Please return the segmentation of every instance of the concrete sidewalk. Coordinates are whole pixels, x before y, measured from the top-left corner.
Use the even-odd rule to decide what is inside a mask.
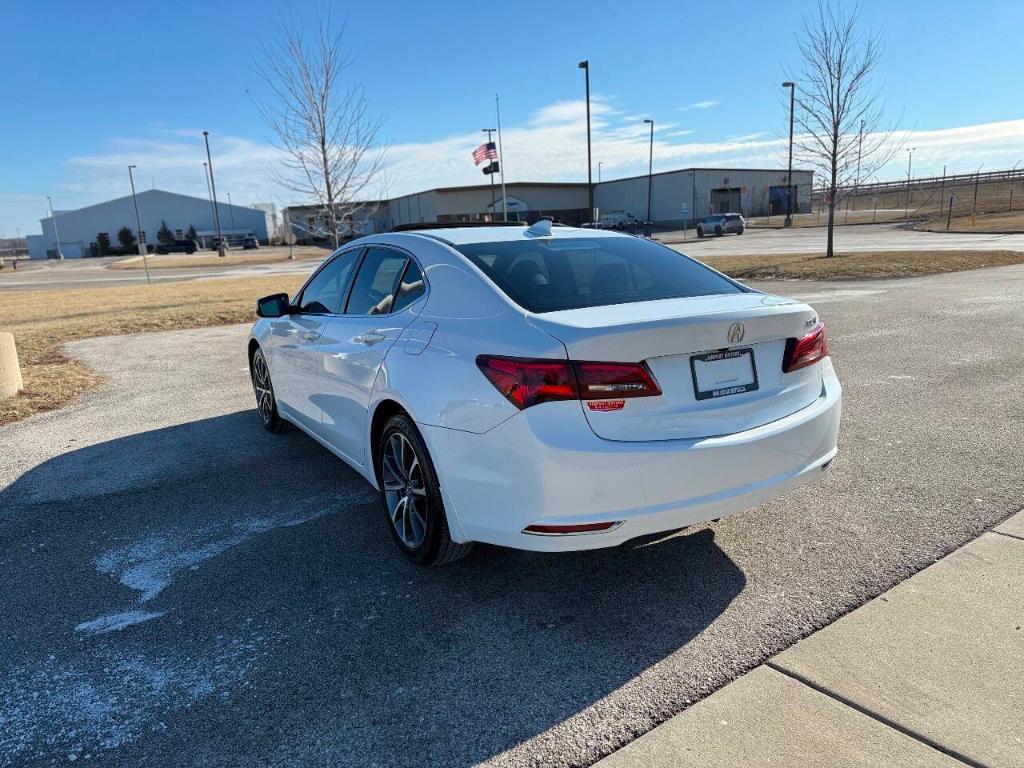
[[[1024,511],[831,625],[800,642],[597,764],[602,768],[681,766],[1024,766]]]

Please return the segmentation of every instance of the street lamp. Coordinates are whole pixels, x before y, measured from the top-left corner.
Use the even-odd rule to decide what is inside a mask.
[[[49,204],[51,216],[55,232],[57,259],[62,260],[65,259],[61,250],[59,232],[56,215],[53,206],[51,197],[48,194],[47,199]]]
[[[646,220],[649,224],[651,221],[651,211],[653,158],[653,139],[654,123],[653,119],[645,119],[643,122],[650,125],[649,163],[648,186],[647,216]]]
[[[231,227],[234,232],[235,229],[235,225],[233,211],[233,204],[230,191],[226,193],[229,201],[229,213],[230,217]]]
[[[790,89],[790,115],[789,138],[788,164],[787,179],[787,212],[784,224],[785,228],[792,226],[792,198],[793,194],[792,173],[793,142],[794,124],[795,92],[795,83],[790,81],[782,82],[782,87]]]
[[[592,224],[594,221],[594,207],[592,173],[591,144],[590,90],[589,75],[589,60],[579,61],[578,68],[584,69],[585,75],[586,109],[587,123],[587,147],[588,169],[588,218]]]
[[[139,250],[143,260],[147,280],[147,284],[151,284],[150,275],[148,269],[147,256],[146,252],[147,250],[142,238],[141,222],[139,212],[132,171],[138,166],[129,164],[128,170],[135,214],[136,218]]]
[[[204,138],[208,160],[208,166],[212,200],[213,204],[215,225],[217,230],[218,246],[218,255],[222,257],[226,256],[219,217],[219,211],[217,205],[214,173],[208,138],[209,132],[203,131]]]
[[[905,219],[908,215],[911,190],[911,179],[912,157],[913,152],[916,151],[916,147],[906,149],[908,156],[908,170],[907,193],[905,201]]]
[[[601,183],[602,177],[601,172],[602,174],[602,169],[603,161],[599,161],[598,166],[598,183]]]

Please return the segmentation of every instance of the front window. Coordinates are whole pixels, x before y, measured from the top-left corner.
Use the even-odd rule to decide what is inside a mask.
[[[624,237],[602,238],[557,238],[463,245],[455,246],[507,295],[526,310],[539,313],[587,307],[667,299],[743,292],[747,290],[701,264],[666,247],[643,239]]]

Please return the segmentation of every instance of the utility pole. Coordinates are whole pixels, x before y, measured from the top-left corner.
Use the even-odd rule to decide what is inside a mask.
[[[651,222],[651,202],[652,198],[653,164],[653,139],[654,123],[653,119],[645,119],[644,123],[650,125],[649,163],[648,186],[647,215],[646,220],[649,226]]]
[[[588,193],[588,219],[592,225],[594,222],[594,201],[592,175],[591,131],[590,93],[589,72],[589,60],[579,62],[578,67],[585,71],[586,108],[587,130]]]
[[[233,211],[233,205],[230,191],[226,193],[229,201],[229,213],[230,217],[231,227],[234,232],[235,229],[235,225]]]
[[[602,176],[601,175],[601,171],[603,163],[602,161],[599,161],[598,166],[598,183],[601,183]]]
[[[1013,166],[1010,174],[1009,191],[1009,202],[1008,211],[1012,212],[1013,208],[1013,190],[1016,174],[1016,169],[1021,161],[1019,159]]]
[[[793,205],[792,200],[793,193],[792,172],[793,141],[794,129],[795,91],[795,82],[786,81],[781,86],[790,88],[790,118],[789,143],[787,179],[787,214],[784,223],[784,227],[790,227],[792,224],[792,209]]]
[[[49,203],[51,217],[55,232],[57,259],[60,260],[65,260],[61,249],[59,231],[57,223],[57,218],[53,206],[51,197],[48,194],[47,199]]]
[[[496,197],[494,176],[493,169],[492,172],[488,174],[490,178],[490,183],[492,195],[492,202],[491,211],[492,219],[497,216],[496,205]],[[492,135],[496,129],[489,129],[483,129],[481,130],[487,134],[487,143],[492,144]],[[499,166],[503,159],[499,157]]]
[[[145,244],[142,239],[142,229],[132,171],[138,166],[129,164],[128,169],[133,202],[137,225],[139,251],[142,257],[147,280],[147,284],[151,284],[150,274],[148,269],[147,256],[147,249]]]
[[[219,211],[217,205],[215,184],[214,173],[208,138],[209,132],[203,131],[204,138],[208,160],[208,166],[211,190],[211,195],[213,203],[215,224],[217,232],[218,244],[218,255],[222,257],[226,256],[219,215]]]
[[[204,169],[204,178],[206,183],[208,194],[208,198],[211,208],[211,226],[213,226],[216,219],[216,210],[213,203],[213,199],[210,184],[210,180],[208,164],[204,161],[203,165]],[[203,246],[205,248],[205,241]]]
[[[984,164],[983,162],[977,170],[975,174],[974,194],[973,198],[972,211],[972,227],[974,224],[974,218],[976,215],[976,205],[977,201],[978,187],[980,171]]]
[[[908,165],[907,188],[907,192],[905,204],[905,218],[907,218],[909,213],[909,206],[911,191],[911,178],[912,156],[913,152],[916,151],[916,147],[906,149],[908,156]]]

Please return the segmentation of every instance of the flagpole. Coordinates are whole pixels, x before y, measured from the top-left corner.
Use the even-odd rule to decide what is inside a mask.
[[[490,184],[492,195],[492,203],[491,210],[492,222],[495,215],[496,217],[496,198],[495,191],[494,172],[488,174],[490,178]],[[492,144],[492,135],[495,129],[482,129],[482,132],[487,132],[487,140],[488,144]]]
[[[499,156],[499,168],[501,176],[501,183],[503,199],[503,220],[508,222],[507,209],[507,198],[504,175],[505,165],[505,157],[503,151],[500,118],[500,103],[497,93],[495,97],[496,103],[496,112]]]

